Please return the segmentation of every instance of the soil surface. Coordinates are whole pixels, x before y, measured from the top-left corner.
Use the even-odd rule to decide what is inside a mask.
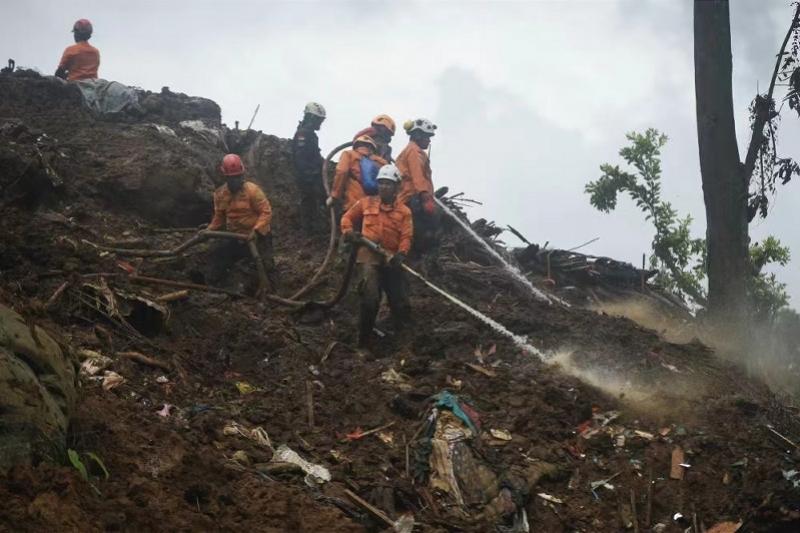
[[[125,322],[104,313],[88,283],[153,301],[177,288],[132,283],[127,274],[196,282],[205,265],[205,244],[176,259],[140,258],[102,251],[94,245],[172,248],[193,234],[165,229],[193,227],[210,219],[215,165],[224,152],[221,144],[175,127],[173,136],[147,124],[158,117],[106,119],[85,112],[68,88],[43,78],[0,75],[0,182],[4,212],[0,220],[0,298],[74,351],[93,350],[113,358],[110,368],[126,381],[107,391],[99,381],[83,377],[66,447],[79,453],[89,470],[87,483],[68,460],[19,465],[0,477],[0,529],[11,531],[229,531],[309,532],[382,531],[389,526],[346,494],[353,492],[394,519],[412,512],[416,531],[494,531],[496,524],[472,508],[459,513],[413,480],[413,452],[406,451],[424,420],[431,396],[445,389],[471,401],[485,429],[507,430],[510,442],[482,436],[474,446],[482,461],[499,475],[548,464],[548,472],[521,501],[532,531],[634,531],[682,531],[696,523],[707,529],[722,521],[744,522],[740,531],[800,531],[800,491],[782,473],[800,468],[800,454],[768,428],[796,442],[800,439],[798,411],[697,341],[676,345],[632,321],[591,311],[579,288],[550,287],[533,275],[533,284],[572,302],[571,307],[539,301],[481,251],[455,224],[446,224],[440,270],[431,280],[520,335],[548,356],[545,361],[529,354],[416,281],[412,281],[413,327],[394,332],[384,310],[377,326],[387,336],[369,353],[354,350],[357,303],[354,289],[334,310],[301,312],[253,298],[190,290],[188,297],[166,303],[169,319],[132,303]],[[303,236],[297,213],[297,192],[289,165],[288,141],[256,132],[232,133],[251,171],[271,199],[280,296],[288,296],[304,285],[323,260],[328,235]],[[282,443],[332,472],[331,482],[309,486],[302,474],[265,472],[273,451],[249,436],[256,427],[263,427],[275,449]],[[340,257],[311,297],[322,300],[335,293],[345,265]],[[244,264],[226,288],[253,294],[255,273]],[[169,372],[117,354],[136,351],[169,365]],[[676,446],[685,452],[680,479],[670,479],[671,459]],[[383,431],[350,441],[346,435],[388,425]],[[65,281],[69,287],[48,306],[47,301]],[[614,411],[619,415],[602,427],[602,415]],[[100,458],[108,474],[88,458],[89,452]],[[391,368],[401,375],[401,382],[385,377]],[[48,165],[59,177],[54,184]]]

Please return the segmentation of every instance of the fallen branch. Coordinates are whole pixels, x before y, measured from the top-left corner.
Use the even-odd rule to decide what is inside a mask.
[[[156,298],[156,302],[170,302],[187,298],[189,295],[189,290],[187,289],[177,291],[173,292],[162,295]]]
[[[471,363],[464,363],[469,368],[486,376],[492,378],[497,376],[496,372],[485,368],[479,365]]]
[[[171,365],[147,356],[138,352],[131,351],[129,352],[117,352],[117,356],[126,358],[144,365],[161,369],[167,372],[172,370]]]
[[[45,306],[45,309],[50,309],[56,302],[64,292],[70,285],[70,281],[64,281],[56,290],[53,294],[48,300]]]

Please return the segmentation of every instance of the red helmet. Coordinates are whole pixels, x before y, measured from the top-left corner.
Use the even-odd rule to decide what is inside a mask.
[[[244,174],[245,170],[240,156],[233,154],[228,154],[224,156],[220,169],[225,176],[236,176]]]
[[[72,31],[75,33],[87,34],[91,35],[93,32],[93,27],[91,23],[88,19],[79,19],[74,23]]]

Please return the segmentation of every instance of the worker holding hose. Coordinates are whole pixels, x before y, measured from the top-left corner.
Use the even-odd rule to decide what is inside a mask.
[[[245,169],[240,157],[235,154],[227,154],[223,159],[220,170],[225,177],[226,183],[217,189],[214,194],[214,216],[206,229],[211,230],[218,230],[223,228],[227,231],[247,235],[248,240],[254,240],[271,285],[275,288],[273,249],[271,227],[272,212],[270,202],[259,185],[244,179]],[[243,258],[251,257],[247,242],[233,239],[224,239],[214,244],[209,257],[210,268],[209,281],[214,284],[220,282],[225,276],[230,268]]]
[[[410,318],[410,307],[408,295],[408,281],[401,266],[411,248],[413,236],[412,212],[397,198],[401,176],[396,166],[390,164],[382,167],[377,175],[379,196],[368,196],[358,200],[341,218],[341,231],[346,241],[357,245],[362,238],[380,245],[391,257],[390,259],[363,246],[359,248],[356,261],[359,269],[359,280],[358,289],[360,300],[358,332],[358,345],[363,349],[371,344],[374,326],[380,305],[382,293],[386,293],[395,327],[399,329],[406,325]],[[362,228],[361,232],[354,230],[360,224]]]
[[[376,177],[380,168],[388,163],[376,153],[377,145],[371,137],[363,135],[355,139],[352,149],[343,152],[338,162],[332,188],[326,203],[328,207],[342,208],[343,211],[347,211],[363,197],[378,194]]]
[[[391,140],[395,133],[396,127],[395,121],[389,116],[385,114],[380,114],[373,119],[370,127],[363,129],[354,136],[354,141],[362,135],[366,135],[372,138],[376,145],[376,154],[388,163],[393,162],[392,155],[392,149],[390,145]]]
[[[323,106],[315,102],[310,102],[305,106],[303,119],[299,123],[292,141],[292,157],[296,180],[300,194],[299,208],[301,224],[305,232],[309,235],[317,234],[324,226],[321,210],[325,200],[325,192],[322,182],[322,168],[323,160],[320,151],[317,133],[326,117],[326,112]]]
[[[399,200],[410,208],[413,215],[415,232],[413,256],[418,257],[426,256],[425,266],[429,269],[436,269],[438,250],[441,213],[435,201],[430,160],[426,151],[437,128],[430,120],[422,118],[405,122],[404,128],[409,136],[409,143],[397,158],[397,166],[402,176]]]

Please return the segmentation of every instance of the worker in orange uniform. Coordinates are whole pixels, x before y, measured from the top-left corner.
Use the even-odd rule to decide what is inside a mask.
[[[337,165],[334,181],[330,195],[326,202],[327,207],[340,207],[345,211],[351,208],[357,201],[366,196],[378,194],[376,177],[380,168],[388,162],[375,154],[377,147],[373,139],[367,136],[360,136],[353,143],[352,149],[343,152]]]
[[[235,154],[227,154],[223,159],[221,167],[226,183],[217,189],[214,194],[214,214],[207,230],[218,230],[223,228],[227,231],[247,235],[249,240],[255,239],[257,248],[265,267],[271,286],[275,288],[273,249],[271,226],[272,212],[270,202],[260,187],[253,182],[244,180],[245,169],[240,157]],[[216,284],[223,279],[230,268],[240,260],[251,256],[246,242],[232,239],[220,239],[211,250],[209,281]]]
[[[441,212],[435,202],[430,161],[426,151],[437,128],[431,121],[423,118],[405,122],[404,127],[410,138],[409,143],[397,158],[397,166],[402,176],[402,180],[399,200],[411,209],[414,219],[415,234],[414,239],[414,256],[426,256],[426,269],[436,269],[438,250]]]
[[[74,23],[72,31],[74,35],[75,44],[68,47],[64,50],[61,60],[55,73],[57,77],[71,81],[98,78],[98,70],[100,62],[99,50],[88,43],[93,33],[92,23],[86,19],[80,19]]]
[[[398,329],[407,324],[410,317],[410,307],[408,295],[408,283],[402,264],[412,245],[413,225],[411,211],[397,198],[401,176],[396,166],[389,164],[381,168],[377,178],[379,186],[379,195],[363,197],[343,215],[341,221],[341,231],[346,242],[357,244],[361,237],[378,244],[391,255],[391,260],[363,246],[358,250],[359,284],[360,307],[358,333],[358,347],[366,347],[371,339],[383,291],[387,296],[393,321]],[[360,224],[363,229],[360,233],[355,229]]]
[[[376,154],[388,163],[393,162],[392,155],[392,149],[390,145],[391,140],[396,130],[396,126],[394,120],[389,116],[385,114],[380,114],[373,119],[370,127],[363,129],[354,136],[354,140],[363,135],[371,137],[374,141],[376,145]]]

